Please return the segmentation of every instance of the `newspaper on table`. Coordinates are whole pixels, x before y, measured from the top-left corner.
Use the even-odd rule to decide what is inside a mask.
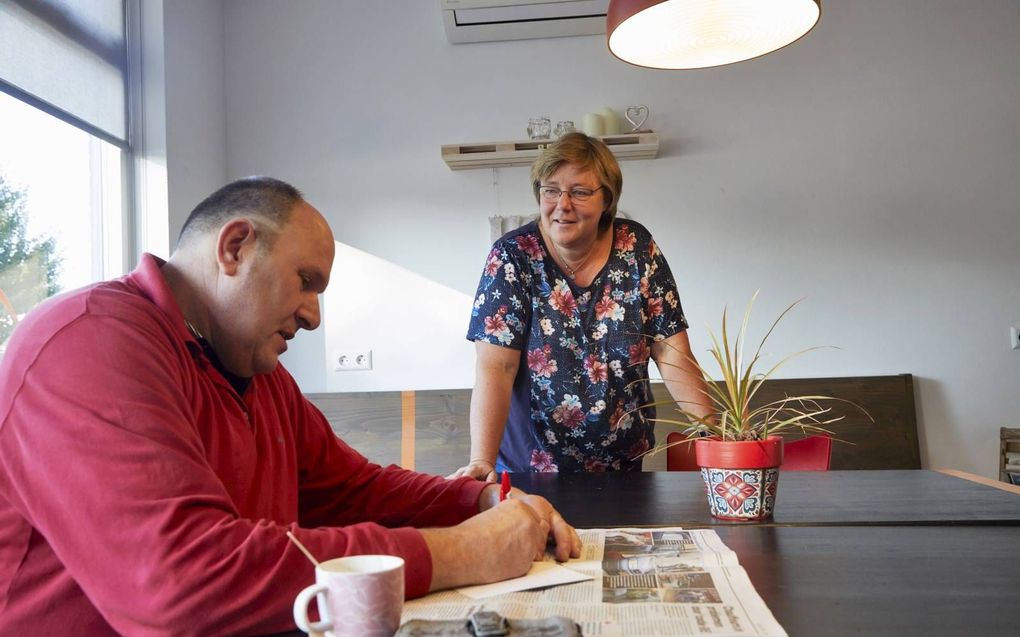
[[[692,635],[785,637],[785,633],[754,588],[736,556],[712,530],[684,530],[680,528],[577,530],[585,544],[581,558],[567,562],[566,566],[594,577],[590,580],[546,588],[504,594],[478,600],[450,590],[406,602],[402,619],[465,619],[478,610],[492,610],[510,618],[532,619],[555,615],[566,616],[579,623],[585,636],[622,637],[663,637]]]

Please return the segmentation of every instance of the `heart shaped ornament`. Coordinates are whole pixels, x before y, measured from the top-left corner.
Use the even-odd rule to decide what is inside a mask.
[[[644,105],[638,105],[636,106],[628,106],[625,112],[625,117],[632,126],[630,132],[635,132],[641,129],[641,127],[647,119],[649,112],[648,107]]]

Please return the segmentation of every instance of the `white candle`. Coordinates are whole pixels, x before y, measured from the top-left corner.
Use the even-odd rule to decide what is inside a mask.
[[[586,113],[582,120],[582,130],[586,135],[595,137],[605,135],[605,123],[602,116],[597,113]]]
[[[597,112],[602,117],[604,124],[604,135],[617,135],[621,133],[620,119],[617,113],[612,109],[608,107],[603,107]]]

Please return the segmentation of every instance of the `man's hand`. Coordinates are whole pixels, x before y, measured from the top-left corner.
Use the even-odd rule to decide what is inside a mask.
[[[525,575],[535,560],[542,558],[550,530],[549,524],[538,516],[533,508],[521,501],[511,499],[490,508],[453,527],[438,529],[425,529],[421,531],[432,556],[433,572],[430,590],[440,590],[459,586],[494,582]]]
[[[514,487],[511,491],[509,501],[518,500],[523,502],[533,509],[540,519],[544,521],[549,527],[549,537],[554,543],[555,549],[554,556],[559,561],[564,562],[571,558],[580,557],[582,544],[575,529],[567,523],[555,508],[543,497],[527,493]],[[479,501],[480,510],[484,511],[498,504],[499,489],[497,485],[492,487],[488,487],[483,491]]]
[[[554,540],[556,560],[563,561],[580,556],[582,544],[576,532],[545,499],[513,488],[507,501],[499,502],[499,485],[492,485],[484,489],[479,500],[480,513],[454,527],[421,530],[433,559],[433,574],[430,590],[439,590],[467,585],[488,583],[525,575],[534,561],[543,560],[549,539]]]

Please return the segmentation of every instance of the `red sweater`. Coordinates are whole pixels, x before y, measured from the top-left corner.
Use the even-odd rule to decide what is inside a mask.
[[[475,513],[483,483],[467,479],[455,481],[373,464],[334,436],[325,418],[303,396],[282,365],[270,374],[257,376],[241,397],[207,359],[190,332],[160,272],[161,261],[146,254],[135,273],[46,301],[17,328],[0,366],[0,635],[53,634],[203,635],[264,633],[294,629],[290,608],[297,592],[314,581],[313,567],[284,535],[290,529],[320,560],[350,554],[383,553],[405,557],[408,597],[424,595],[431,580],[432,562],[418,527],[455,524]]]

